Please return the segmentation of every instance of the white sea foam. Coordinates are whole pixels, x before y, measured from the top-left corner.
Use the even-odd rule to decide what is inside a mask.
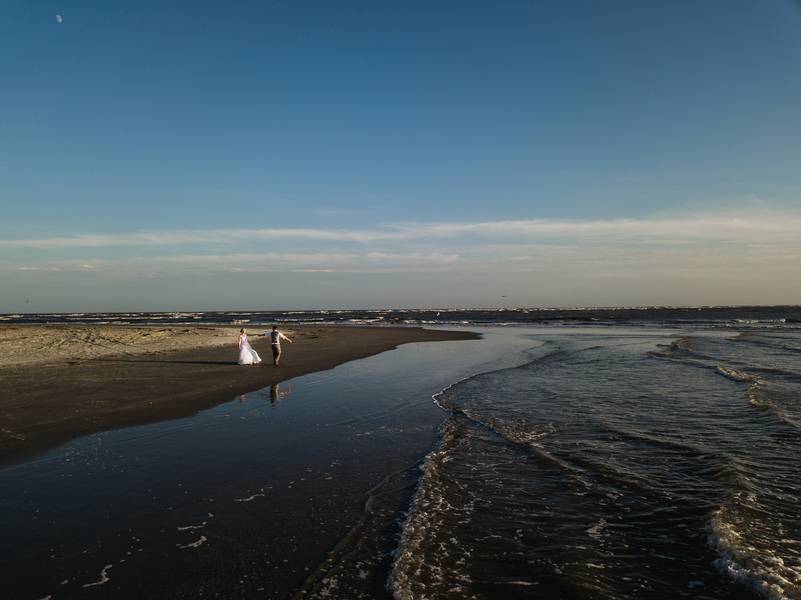
[[[586,530],[589,535],[595,539],[601,539],[601,533],[603,529],[607,526],[607,521],[601,517],[597,523],[590,528]]]
[[[719,570],[735,581],[752,589],[769,600],[782,600],[793,597],[800,590],[797,581],[801,581],[801,569],[788,565],[781,556],[777,556],[769,549],[764,547],[756,548],[749,539],[745,522],[738,528],[738,519],[733,511],[723,508],[716,513],[710,524],[711,530],[708,540],[709,545],[715,549],[720,557],[714,562]]]
[[[111,564],[107,564],[101,571],[100,576],[100,580],[83,585],[82,587],[85,588],[102,585],[108,582],[110,579],[108,576],[108,571],[114,566]]]
[[[758,380],[754,375],[728,367],[716,366],[715,372],[731,380],[739,382],[753,382]]]
[[[746,393],[750,403],[752,406],[761,408],[765,407],[765,402],[763,396],[761,392],[761,388],[758,383],[753,383],[748,389]]]
[[[207,542],[207,538],[202,535],[199,539],[194,542],[184,545],[177,545],[181,549],[195,548],[200,546]]]
[[[457,426],[451,419],[444,425],[440,447],[427,456],[422,467],[424,473],[402,529],[401,537],[389,583],[396,599],[415,600],[464,591],[464,585],[472,582],[468,573],[471,553],[458,537],[452,535],[445,524],[448,517],[458,513],[460,522],[469,522],[475,510],[475,499],[462,498],[458,505],[451,504],[443,490],[441,471],[450,454],[449,446],[454,440],[453,429]],[[420,549],[435,546],[437,550],[434,556],[428,557]],[[459,566],[458,570],[448,567],[448,563]],[[421,584],[421,577],[427,581],[426,585]]]
[[[242,498],[236,499],[233,501],[240,502],[249,502],[254,500],[255,498],[259,497],[263,497],[266,495],[263,493],[256,493],[246,498]]]

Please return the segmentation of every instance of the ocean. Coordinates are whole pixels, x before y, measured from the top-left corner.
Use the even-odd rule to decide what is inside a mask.
[[[540,344],[535,358],[523,365],[477,375],[444,390],[435,400],[449,413],[437,449],[428,456],[402,539],[391,582],[397,597],[406,598],[801,598],[801,335],[796,331],[724,332],[676,332],[665,338],[635,330],[531,336]]]
[[[652,309],[561,312],[553,319],[516,322],[507,314],[447,317],[483,334],[482,340],[414,344],[285,383],[280,390],[259,390],[190,418],[86,436],[24,463],[0,470],[0,552],[9,559],[0,583],[11,598],[151,597],[176,598],[601,598],[801,598],[801,331],[798,307],[764,309]],[[286,320],[290,314],[225,313],[225,320]],[[429,315],[403,313],[403,321],[425,321]],[[342,316],[356,323],[366,312]]]
[[[708,307],[616,307],[481,309],[459,308],[423,309],[318,310],[280,311],[133,312],[35,313],[0,314],[0,323],[38,324],[220,325],[261,326],[274,323],[357,325],[494,325],[498,326],[553,325],[620,325],[631,324],[643,326],[744,327],[764,327],[801,328],[801,306],[741,306],[735,307],[712,306]]]

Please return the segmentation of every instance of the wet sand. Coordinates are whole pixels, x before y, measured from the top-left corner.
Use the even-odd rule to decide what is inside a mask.
[[[419,328],[299,327],[287,331],[296,343],[284,345],[281,368],[273,368],[269,346],[265,338],[251,335],[251,343],[265,362],[257,366],[237,366],[237,327],[11,326],[0,329],[0,465],[11,464],[89,433],[189,416],[242,394],[300,375],[331,368],[339,364],[378,353],[409,342],[475,339],[474,333],[424,330]]]

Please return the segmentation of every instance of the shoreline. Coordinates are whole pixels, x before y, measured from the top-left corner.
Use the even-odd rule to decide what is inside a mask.
[[[50,326],[18,326],[0,327],[0,355],[5,357],[0,369],[0,466],[10,466],[86,434],[191,416],[203,410],[231,400],[240,395],[308,373],[330,369],[343,363],[384,352],[405,343],[478,339],[479,335],[469,332],[380,327],[296,326],[287,330],[296,342],[285,345],[281,368],[272,366],[269,345],[263,336],[253,335],[250,342],[265,362],[256,366],[237,366],[236,327]],[[27,347],[32,331],[37,335],[35,347]],[[156,331],[164,335],[152,337]]]

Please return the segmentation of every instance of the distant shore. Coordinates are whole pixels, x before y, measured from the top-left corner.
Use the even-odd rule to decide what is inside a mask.
[[[300,326],[285,330],[296,340],[292,345],[286,344],[281,368],[272,367],[269,347],[261,329],[251,329],[251,342],[265,362],[261,365],[248,367],[236,365],[238,327],[145,326],[47,326],[5,325],[0,330],[0,465],[11,464],[85,434],[187,416],[250,391],[311,372],[328,369],[345,362],[383,352],[404,343],[477,338],[476,333],[387,327]]]

